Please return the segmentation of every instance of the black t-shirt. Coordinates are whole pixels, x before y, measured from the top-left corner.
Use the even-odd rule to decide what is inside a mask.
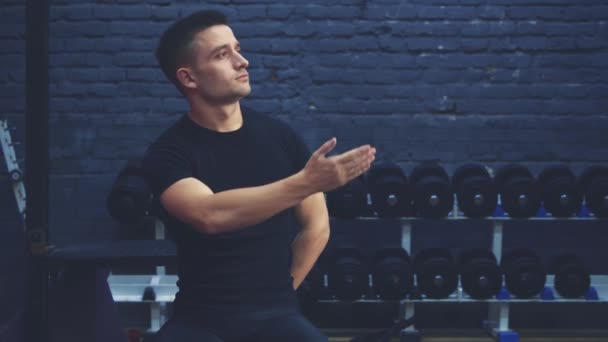
[[[295,305],[295,299],[290,272],[291,262],[290,236],[298,227],[292,207],[256,225],[244,228],[234,232],[209,235],[200,232],[164,212],[161,214],[169,233],[176,241],[178,256],[179,291],[175,299],[176,310],[188,311],[208,308],[265,307],[272,305]],[[235,131],[222,133],[202,127],[185,115],[159,137],[147,150],[143,163],[144,171],[156,197],[179,179],[191,177],[201,180],[215,193],[231,189],[264,185],[292,175],[302,169],[311,155],[301,139],[288,125],[276,119],[243,108],[243,126]]]

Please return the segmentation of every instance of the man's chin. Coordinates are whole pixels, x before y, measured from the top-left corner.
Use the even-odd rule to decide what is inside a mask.
[[[223,104],[231,104],[237,102],[242,99],[248,96],[251,92],[251,90],[247,90],[249,91],[244,91],[236,92],[230,96],[228,96],[222,99],[219,99],[215,102]]]
[[[243,91],[239,91],[239,94],[238,94],[240,98],[238,99],[243,98],[247,96],[251,93],[251,88],[249,87],[246,89],[241,90]]]

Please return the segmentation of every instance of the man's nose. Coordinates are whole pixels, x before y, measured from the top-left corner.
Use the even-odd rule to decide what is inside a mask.
[[[237,69],[240,68],[247,68],[249,64],[248,60],[241,54],[239,53],[236,54],[235,66]]]

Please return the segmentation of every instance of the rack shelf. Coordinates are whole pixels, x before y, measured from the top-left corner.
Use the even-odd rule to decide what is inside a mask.
[[[519,335],[509,329],[509,306],[524,303],[562,304],[577,303],[608,303],[608,275],[599,275],[591,275],[591,293],[586,298],[572,299],[561,298],[550,286],[546,286],[545,291],[551,294],[545,298],[539,296],[528,299],[511,298],[505,299],[494,298],[485,300],[473,299],[464,293],[460,284],[454,293],[445,299],[418,299],[395,301],[400,307],[400,311],[403,318],[410,318],[415,314],[415,304],[452,303],[456,304],[479,303],[488,303],[488,320],[484,322],[485,329],[499,342],[519,342]],[[166,304],[172,302],[178,289],[176,285],[177,275],[164,275],[164,268],[159,268],[157,275],[109,275],[108,282],[115,302],[143,302],[150,303],[152,321],[150,331],[154,331],[160,328],[166,319]],[[470,220],[475,221],[492,221],[492,244],[491,249],[499,263],[502,255],[503,227],[505,222],[510,221],[590,221],[603,220],[595,217],[583,209],[578,216],[565,218],[557,218],[549,216],[540,211],[538,216],[525,219],[516,219],[504,216],[497,210],[498,216],[474,219],[465,217],[455,209],[448,217],[439,220],[456,221]],[[401,229],[401,247],[411,255],[411,247],[412,223],[428,220],[438,220],[414,217],[382,218],[375,217],[359,217],[349,220],[375,221],[381,220],[399,222]],[[421,340],[420,334],[413,325],[401,331],[401,342],[416,342]],[[144,300],[144,291],[151,288],[155,295],[155,300]],[[386,301],[375,299],[360,299],[353,303],[381,303]],[[163,236],[162,227],[157,225],[157,237]],[[548,274],[546,284],[553,284],[553,276]],[[337,300],[321,300],[321,302],[340,302]],[[333,218],[331,220],[348,220]]]

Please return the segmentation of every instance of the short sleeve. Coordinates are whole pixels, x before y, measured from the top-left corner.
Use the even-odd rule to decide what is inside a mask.
[[[142,163],[142,168],[145,176],[155,196],[158,197],[168,188],[173,184],[181,179],[188,178],[193,176],[192,166],[188,153],[185,148],[175,143],[165,143],[159,142],[154,144],[147,150]]]

